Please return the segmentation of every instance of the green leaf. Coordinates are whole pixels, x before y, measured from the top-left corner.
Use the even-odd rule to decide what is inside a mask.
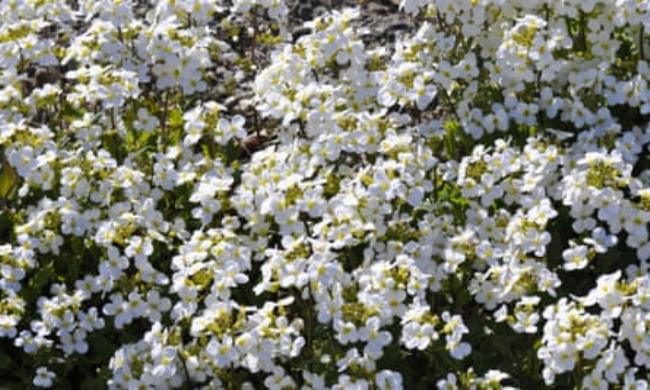
[[[0,352],[0,370],[4,370],[9,368],[12,364],[13,360],[12,360],[11,356],[4,352]]]
[[[2,170],[0,173],[0,199],[8,199],[13,196],[14,190],[17,185],[18,181],[18,176],[15,171],[14,168],[5,161],[3,161],[2,166]]]
[[[40,266],[28,283],[28,288],[25,292],[25,299],[28,301],[32,301],[36,299],[41,293],[41,291],[45,285],[52,281],[55,274],[54,266],[52,262],[49,262]]]
[[[183,118],[183,112],[180,108],[176,107],[171,110],[168,115],[168,123],[170,127],[182,127],[184,123]]]

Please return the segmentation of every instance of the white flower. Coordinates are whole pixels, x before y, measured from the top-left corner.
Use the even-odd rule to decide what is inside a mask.
[[[388,370],[381,370],[375,377],[375,382],[380,390],[384,390],[399,389],[403,387],[403,381],[402,376],[399,372]]]
[[[378,317],[372,317],[366,322],[366,326],[359,330],[359,340],[367,342],[366,346],[364,347],[364,351],[371,359],[379,359],[383,354],[383,348],[392,341],[392,337],[389,331],[380,331],[380,323]]]
[[[225,145],[232,139],[244,139],[246,136],[246,130],[244,128],[245,118],[239,115],[229,120],[222,118],[219,120],[215,131],[215,140],[218,144]]]
[[[237,350],[233,345],[233,339],[229,336],[225,336],[220,342],[213,338],[210,342],[206,348],[206,352],[215,358],[215,362],[219,368],[223,368],[228,367],[233,364],[236,359],[238,355]]]
[[[564,250],[562,255],[565,261],[564,265],[564,269],[568,271],[582,269],[586,267],[589,263],[588,251],[588,247],[584,245],[578,245]]]
[[[16,326],[20,318],[15,315],[0,315],[0,337],[7,337],[12,339],[16,336],[17,332]]]
[[[38,367],[36,371],[36,375],[33,380],[33,383],[35,386],[48,388],[52,386],[54,378],[57,376],[45,367]]]
[[[146,132],[150,132],[154,130],[158,126],[160,122],[158,118],[154,116],[149,114],[148,110],[145,108],[140,108],[137,113],[137,118],[134,122],[133,125],[135,129],[140,130]]]
[[[441,379],[437,381],[436,385],[438,389],[439,390],[454,390],[458,389],[457,380],[456,375],[452,373],[448,373],[445,379]]]
[[[264,385],[269,389],[276,390],[280,390],[287,387],[294,387],[295,383],[291,376],[285,374],[285,370],[280,367],[276,367],[273,371],[272,375],[266,377],[264,381]]]
[[[437,336],[432,325],[428,323],[422,325],[415,322],[410,322],[402,327],[402,341],[407,349],[414,349],[423,350],[427,348],[433,340],[437,339]]]

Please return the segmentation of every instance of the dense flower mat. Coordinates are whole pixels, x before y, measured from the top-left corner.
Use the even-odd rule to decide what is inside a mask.
[[[305,1],[227,0],[9,0],[0,2],[0,387],[22,389],[30,387],[82,388],[461,389],[523,388],[647,389],[650,364],[650,280],[649,276],[650,166],[650,0],[408,0],[384,5],[405,22],[387,35],[363,25],[375,0],[351,8],[341,1],[324,2],[327,12],[304,11]]]

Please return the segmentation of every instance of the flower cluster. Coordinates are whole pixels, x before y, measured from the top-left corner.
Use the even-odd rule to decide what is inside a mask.
[[[646,389],[650,380],[650,44],[650,2],[624,0],[403,0],[386,8],[410,23],[389,45],[381,45],[365,25],[374,6],[343,7],[306,15],[303,2],[290,0],[91,1],[13,1],[0,3],[0,379],[8,387],[158,388],[383,389],[411,388],[468,389],[519,388]]]

